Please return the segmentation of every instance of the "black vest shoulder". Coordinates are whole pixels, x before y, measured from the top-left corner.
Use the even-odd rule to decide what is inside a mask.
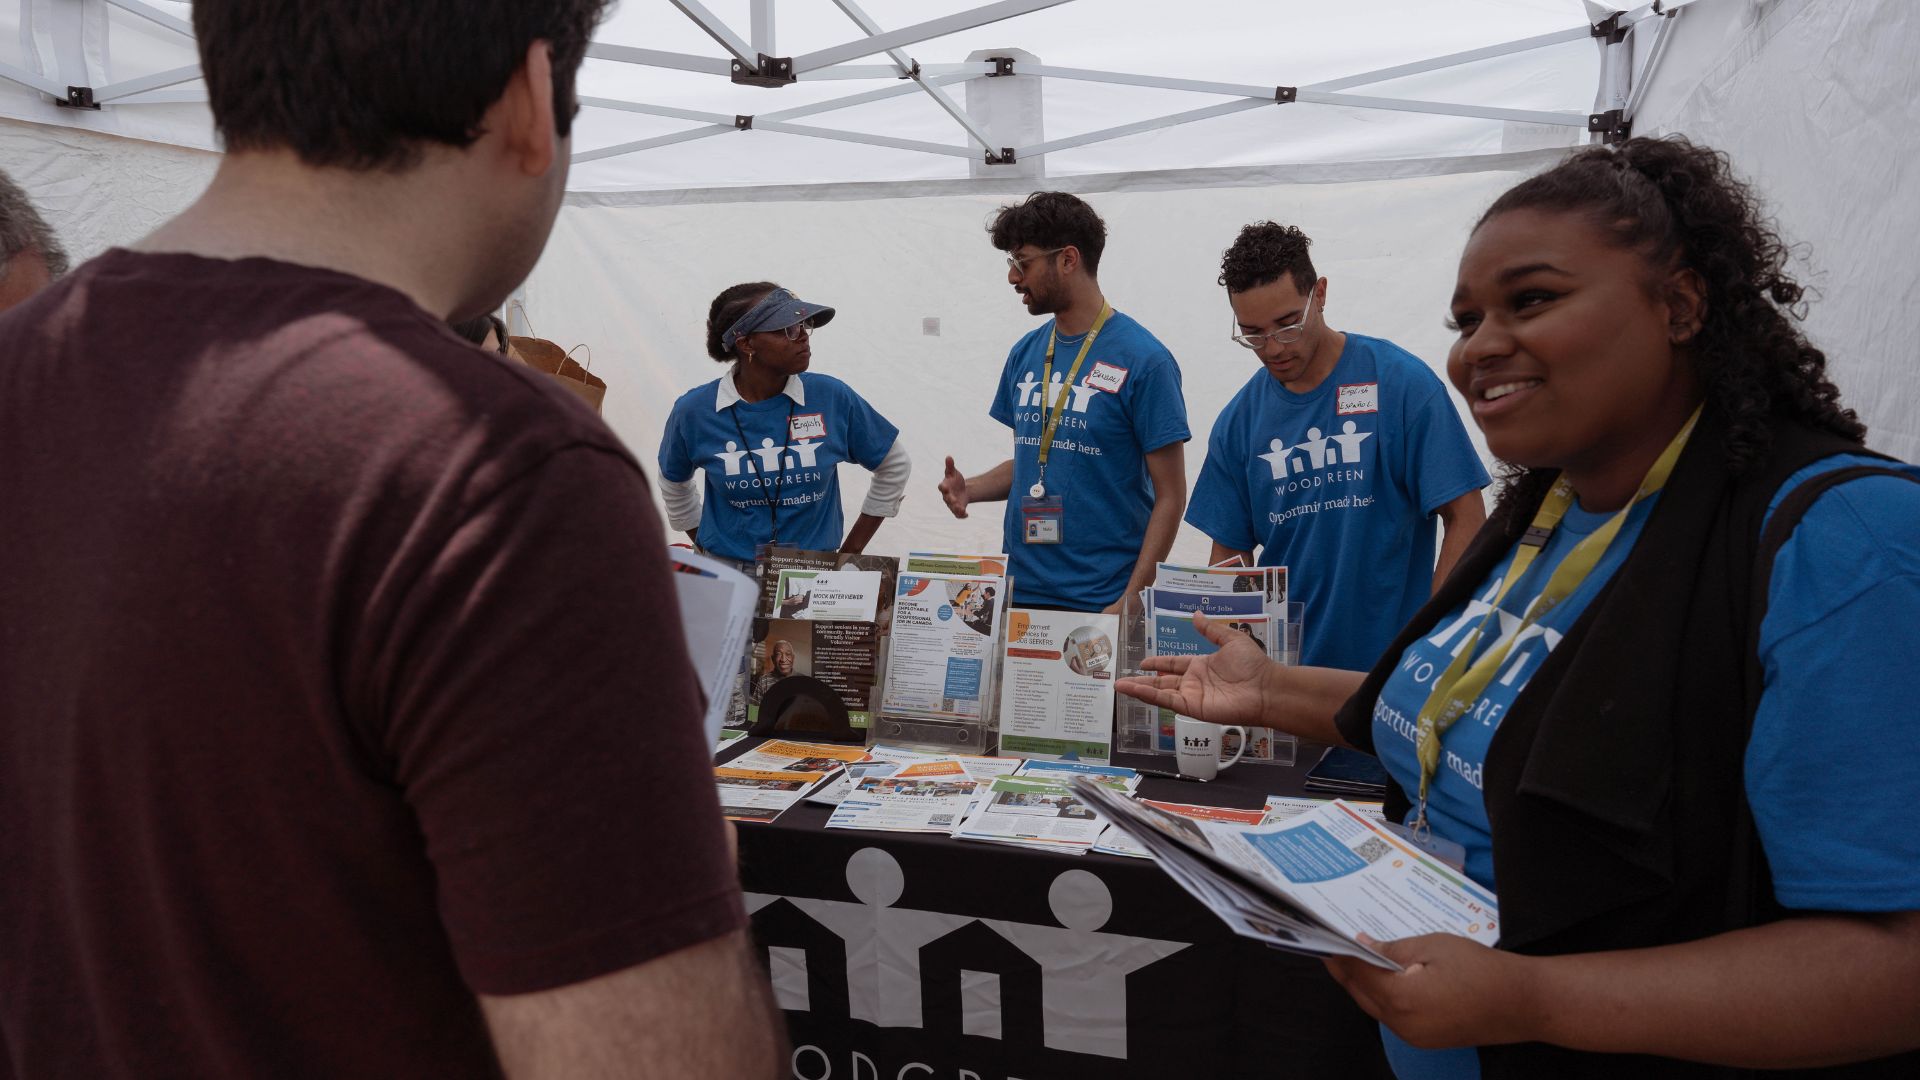
[[[1503,927],[1500,948],[1548,955],[1678,943],[1781,918],[1744,794],[1742,762],[1760,685],[1754,648],[1764,607],[1764,575],[1755,575],[1761,526],[1773,494],[1798,469],[1833,454],[1867,452],[1844,438],[1790,424],[1777,424],[1768,456],[1736,477],[1724,466],[1724,421],[1707,410],[1632,552],[1516,699],[1493,738],[1483,772]],[[1480,587],[1538,507],[1523,506],[1484,527],[1437,595],[1410,623],[1339,715],[1338,726],[1351,743],[1370,750],[1373,705],[1402,651]],[[1660,1059],[1583,1054],[1532,1044],[1481,1049],[1485,1077],[1587,1076],[1686,1077],[1735,1076],[1741,1072]],[[1390,789],[1388,813],[1405,814],[1407,797]],[[1832,1075],[1876,1075],[1876,1063]]]

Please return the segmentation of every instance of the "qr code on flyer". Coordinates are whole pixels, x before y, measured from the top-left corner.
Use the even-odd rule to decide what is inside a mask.
[[[1354,849],[1355,854],[1371,865],[1392,850],[1386,842],[1377,837],[1369,837]]]

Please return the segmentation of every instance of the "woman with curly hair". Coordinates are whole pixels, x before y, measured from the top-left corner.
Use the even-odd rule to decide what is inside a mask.
[[[1711,1077],[1782,1068],[1835,1076],[1915,1075],[1920,1039],[1920,835],[1908,823],[1920,737],[1902,671],[1920,646],[1920,470],[1865,452],[1863,428],[1826,378],[1825,358],[1797,329],[1801,290],[1785,273],[1785,248],[1722,155],[1674,137],[1588,150],[1503,194],[1479,221],[1460,260],[1449,374],[1508,474],[1497,510],[1443,586],[1368,673],[1276,666],[1218,625],[1206,630],[1223,647],[1212,657],[1148,661],[1160,674],[1120,683],[1129,693],[1210,721],[1275,727],[1377,753],[1393,778],[1389,809],[1414,830],[1462,846],[1465,872],[1500,896],[1498,948],[1439,934],[1380,944],[1399,973],[1343,957],[1327,961],[1334,975],[1385,1028],[1388,1053],[1400,1077]]]

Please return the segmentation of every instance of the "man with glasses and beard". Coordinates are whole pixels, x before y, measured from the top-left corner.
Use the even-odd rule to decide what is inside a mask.
[[[1039,192],[1000,210],[988,228],[995,247],[1007,253],[1008,280],[1032,314],[1054,316],[1012,347],[989,412],[1015,431],[1014,455],[988,471],[967,478],[949,456],[939,491],[955,517],[966,517],[970,503],[1005,501],[1004,536],[1016,606],[1115,612],[1123,599],[1151,583],[1154,567],[1169,551],[1186,499],[1183,444],[1189,437],[1179,369],[1171,353],[1140,324],[1106,304],[1096,276],[1106,237],[1105,224],[1087,203],[1067,193]]]
[[[1292,598],[1305,603],[1302,664],[1365,670],[1446,575],[1486,517],[1479,492],[1489,481],[1441,381],[1422,361],[1389,341],[1331,329],[1324,318],[1328,281],[1317,276],[1307,252],[1311,241],[1297,227],[1261,222],[1245,226],[1223,257],[1221,277],[1233,312],[1232,341],[1254,352],[1262,366],[1217,418],[1186,520],[1213,539],[1211,561],[1258,555],[1258,565],[1288,566]],[[1436,565],[1436,519],[1446,526]]]

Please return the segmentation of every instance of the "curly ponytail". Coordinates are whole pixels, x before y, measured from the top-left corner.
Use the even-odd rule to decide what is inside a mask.
[[[769,294],[780,287],[776,283],[762,281],[736,284],[722,291],[711,303],[706,325],[706,349],[709,356],[716,361],[727,362],[736,358],[738,350],[722,345],[724,332]]]
[[[1677,265],[1697,272],[1704,286],[1705,318],[1690,347],[1701,384],[1730,420],[1725,449],[1728,465],[1737,473],[1768,452],[1770,424],[1777,418],[1791,419],[1863,443],[1866,430],[1827,376],[1825,354],[1807,341],[1798,324],[1804,315],[1803,288],[1786,273],[1787,247],[1771,222],[1764,220],[1759,196],[1733,175],[1727,155],[1675,135],[1583,150],[1550,170],[1517,184],[1496,200],[1474,228],[1504,212],[1527,209],[1583,213],[1624,247],[1639,251],[1655,266]],[[1498,516],[1545,484],[1527,469],[1511,467],[1504,470]]]

